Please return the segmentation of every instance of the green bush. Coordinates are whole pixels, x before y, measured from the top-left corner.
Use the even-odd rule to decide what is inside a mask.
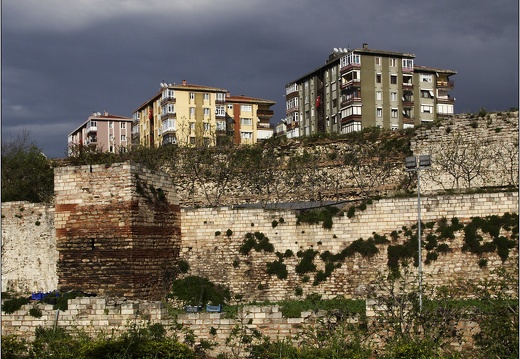
[[[24,305],[29,303],[31,298],[27,297],[16,297],[18,298],[13,298],[5,300],[2,305],[2,311],[7,314],[11,314],[18,310]]]
[[[189,271],[190,267],[189,263],[187,261],[180,259],[177,263],[177,265],[181,273],[187,273]]]
[[[187,305],[195,306],[200,305],[204,306],[205,304],[210,303],[215,305],[220,304],[224,304],[228,302],[230,298],[230,293],[229,289],[223,286],[214,284],[206,278],[195,276],[189,276],[182,279],[175,280],[172,284],[172,288],[169,297],[174,298],[183,302]]]
[[[33,317],[38,318],[42,317],[42,311],[39,307],[35,306],[34,306],[29,310],[29,314]]]
[[[282,280],[287,278],[288,274],[288,272],[285,263],[284,264],[282,260],[277,260],[279,261],[275,261],[267,263],[266,266],[267,270],[266,270],[268,274],[277,276],[277,278]]]

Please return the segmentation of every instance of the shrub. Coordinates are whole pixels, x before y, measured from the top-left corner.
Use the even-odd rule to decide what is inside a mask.
[[[300,258],[301,257],[302,258],[295,268],[296,273],[300,275],[311,272],[315,272],[316,270],[316,266],[313,262],[314,259],[317,253],[318,252],[311,249],[309,249],[304,252],[298,252]]]
[[[288,274],[288,272],[285,263],[284,264],[282,260],[277,261],[274,261],[266,264],[267,271],[268,274],[277,276],[277,278],[282,280],[287,278]]]
[[[189,271],[190,267],[189,263],[187,261],[180,259],[177,263],[177,265],[181,273],[187,273]]]
[[[183,302],[187,305],[204,305],[207,303],[222,304],[226,303],[230,298],[230,293],[229,289],[223,286],[214,284],[206,278],[195,276],[189,276],[182,279],[176,280],[172,283],[171,291],[169,295],[170,298],[174,298]]]
[[[29,314],[33,317],[38,318],[42,317],[42,311],[39,307],[35,306],[34,306],[29,310]]]
[[[31,298],[27,297],[20,297],[16,298],[6,299],[2,305],[2,311],[7,314],[11,314],[18,310],[24,305],[29,303]]]
[[[277,220],[273,220],[271,224],[272,224],[272,228],[273,228],[277,227],[278,223],[278,221]]]
[[[227,237],[231,237],[233,233],[234,232],[230,229],[227,229],[226,234]]]

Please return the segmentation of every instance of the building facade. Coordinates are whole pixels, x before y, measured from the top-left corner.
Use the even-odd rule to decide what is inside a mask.
[[[273,129],[270,125],[270,120],[273,115],[273,111],[269,108],[274,105],[274,101],[242,96],[232,96],[228,95],[226,98],[226,104],[229,129],[228,133],[232,136],[234,144],[252,144],[273,137]]]
[[[268,109],[275,103],[271,101],[244,97],[231,97],[226,89],[213,87],[188,84],[184,79],[181,84],[173,84],[161,83],[161,88],[151,99],[144,103],[133,112],[132,143],[141,145],[158,147],[163,145],[174,144],[182,146],[211,146],[232,141],[234,144],[255,143],[258,139],[258,128],[272,117],[272,112]]]
[[[68,155],[72,155],[76,150],[80,150],[85,146],[100,151],[117,152],[126,150],[131,144],[131,131],[133,119],[131,118],[109,114],[105,110],[103,113],[99,112],[94,113],[80,126],[68,135]]]
[[[362,48],[352,49],[335,49],[324,65],[286,85],[286,136],[290,138],[310,135],[318,133],[348,133],[371,127],[390,129],[410,128],[440,117],[451,116],[454,112],[454,100],[448,92],[453,89],[454,85],[450,78],[456,71],[414,65],[415,54],[370,49],[365,43]]]

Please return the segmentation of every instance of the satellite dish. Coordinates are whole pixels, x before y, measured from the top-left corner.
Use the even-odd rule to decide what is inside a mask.
[[[338,51],[338,48],[334,48],[333,51],[334,53],[338,53],[339,49]]]
[[[344,52],[347,53],[349,52],[349,49],[348,48],[344,48]]]
[[[344,52],[342,48],[339,48],[339,52],[342,53]]]

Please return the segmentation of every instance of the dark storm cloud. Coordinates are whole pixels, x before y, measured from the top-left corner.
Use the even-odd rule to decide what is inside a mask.
[[[2,130],[5,135],[27,127],[48,156],[61,157],[65,154],[67,136],[94,111],[106,110],[113,114],[131,116],[133,110],[156,93],[160,82],[178,83],[184,79],[191,83],[227,88],[234,95],[241,94],[275,100],[275,121],[284,117],[284,85],[323,64],[334,47],[360,47],[365,42],[372,48],[414,53],[416,64],[456,70],[455,82],[456,112],[476,112],[482,107],[492,110],[505,110],[518,105],[518,4],[516,0],[474,1],[410,1],[391,2],[384,0],[360,1],[330,0],[318,2],[309,0],[191,1],[131,0],[79,0],[72,2],[60,0],[3,0],[2,5]]]

